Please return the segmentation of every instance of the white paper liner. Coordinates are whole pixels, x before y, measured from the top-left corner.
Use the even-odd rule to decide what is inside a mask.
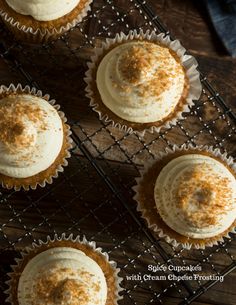
[[[56,234],[53,237],[47,236],[46,241],[38,240],[38,243],[34,242],[31,247],[26,247],[24,251],[21,252],[21,258],[15,259],[16,265],[11,265],[12,272],[7,274],[10,279],[5,283],[8,285],[8,289],[4,291],[7,296],[6,301],[12,304],[15,304],[13,297],[11,293],[12,289],[12,285],[14,285],[13,278],[18,266],[20,266],[23,260],[35,249],[39,248],[44,245],[58,241],[68,241],[85,245],[88,245],[93,251],[98,253],[102,255],[104,259],[110,266],[113,272],[115,279],[115,288],[116,286],[115,296],[116,298],[113,305],[118,305],[118,301],[124,297],[119,294],[124,290],[120,285],[123,280],[119,275],[120,270],[117,266],[116,262],[109,260],[109,256],[105,251],[104,253],[101,247],[97,248],[95,241],[88,241],[85,236],[81,237],[80,236],[74,237],[72,233],[67,237],[65,233],[62,233],[61,237]],[[52,246],[53,249],[53,243]]]
[[[56,38],[60,36],[71,29],[71,28],[75,27],[77,23],[81,22],[84,17],[86,17],[86,16],[91,9],[91,4],[94,0],[88,0],[86,4],[79,14],[73,21],[69,22],[68,22],[66,26],[61,26],[58,30],[57,28],[49,29],[46,28],[42,29],[38,29],[34,30],[32,27],[28,27],[22,24],[17,20],[16,20],[3,10],[0,9],[0,15],[2,18],[4,22],[8,27],[10,29],[16,29],[23,34],[24,32],[24,38],[26,41],[37,42],[46,42],[51,39]],[[15,32],[15,30],[12,31]]]
[[[198,64],[196,60],[193,56],[185,54],[186,50],[181,44],[179,40],[172,41],[169,36],[162,33],[158,35],[153,31],[146,30],[146,32],[134,30],[129,32],[127,35],[122,32],[117,34],[114,39],[107,38],[100,48],[94,48],[94,54],[91,58],[91,61],[86,64],[89,66],[84,79],[87,85],[85,89],[87,93],[86,95],[90,100],[90,105],[94,111],[98,113],[100,119],[107,123],[111,123],[113,127],[116,127],[125,132],[130,133],[134,132],[143,137],[147,130],[152,133],[155,131],[158,132],[162,127],[168,128],[172,125],[176,124],[177,121],[183,118],[182,114],[190,111],[190,107],[194,104],[193,100],[197,100],[200,98],[202,91],[202,86],[200,80],[200,74],[197,69]],[[96,67],[97,62],[104,52],[110,48],[114,44],[135,40],[136,39],[141,39],[159,43],[168,47],[176,53],[179,58],[181,63],[185,68],[189,83],[189,92],[182,110],[175,113],[175,117],[166,121],[160,126],[152,126],[141,131],[136,131],[130,126],[113,121],[107,114],[102,113],[99,109],[99,105],[93,95],[93,82],[95,81],[93,78],[93,72]],[[144,123],[140,123],[141,126]]]
[[[65,156],[62,161],[62,165],[61,163],[56,169],[55,172],[52,176],[48,177],[42,182],[37,182],[33,184],[29,185],[16,186],[12,187],[6,185],[5,186],[3,181],[0,182],[3,188],[12,189],[13,187],[15,191],[19,191],[22,188],[27,191],[31,188],[31,189],[35,190],[36,189],[38,185],[45,188],[46,184],[52,184],[53,182],[53,178],[57,178],[59,173],[64,171],[63,167],[67,166],[68,165],[68,161],[66,159],[71,157],[70,151],[68,150],[72,148],[72,138],[70,137],[71,133],[69,126],[70,125],[65,125],[68,127],[65,131],[66,140],[67,144],[67,148],[65,152]],[[42,98],[45,100],[54,107],[57,111],[61,119],[64,124],[68,121],[67,120],[64,113],[63,112],[59,110],[61,105],[55,104],[56,102],[54,99],[50,100],[50,96],[48,94],[44,95],[43,96],[42,91],[38,90],[35,88],[30,88],[28,85],[24,87],[23,88],[21,84],[13,85],[15,84],[10,84],[8,88],[4,85],[0,86],[0,95],[4,93],[14,93],[18,92],[23,93],[30,94],[37,97]]]
[[[176,152],[186,151],[191,150],[206,152],[215,157],[220,159],[221,161],[229,166],[235,174],[236,178],[236,165],[232,157],[227,155],[227,152],[221,153],[220,149],[214,149],[213,147],[204,145],[205,146],[197,146],[197,147],[190,145],[183,144],[185,145],[179,146],[174,145],[172,149],[168,148],[163,152],[159,153],[153,162],[149,162],[140,172],[140,177],[135,179],[137,184],[132,188],[135,193],[133,198],[137,203],[137,210],[142,213],[142,218],[146,220],[148,227],[156,233],[161,238],[165,239],[165,241],[169,243],[175,247],[181,246],[188,250],[192,248],[199,249],[205,249],[205,247],[212,247],[220,242],[225,242],[222,236],[216,241],[206,242],[204,246],[202,244],[190,243],[181,243],[166,234],[157,224],[151,223],[149,218],[145,216],[146,209],[142,208],[143,204],[140,200],[139,191],[139,185],[142,181],[143,177],[149,170],[152,166],[165,157],[175,153]],[[229,232],[223,237],[230,238],[229,233],[236,233],[236,226],[231,231],[229,228]]]

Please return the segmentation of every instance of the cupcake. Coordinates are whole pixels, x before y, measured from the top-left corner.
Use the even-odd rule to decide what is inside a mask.
[[[75,240],[71,235],[67,239],[64,234],[60,239],[56,235],[52,241],[49,237],[46,243],[39,241],[39,244],[33,244],[33,247],[22,253],[22,259],[17,260],[17,265],[13,267],[13,272],[9,274],[10,278],[8,282],[9,288],[6,292],[8,296],[7,301],[14,305],[56,305],[60,304],[81,305],[116,305],[120,298],[119,294],[121,290],[120,285],[121,280],[118,276],[119,269],[116,268],[116,263],[109,260],[108,255],[97,248],[94,242],[88,242],[84,237],[81,241],[78,236]]]
[[[87,84],[86,91],[90,101],[90,106],[98,113],[100,118],[127,132],[131,132],[135,131],[143,135],[145,130],[154,131],[159,131],[161,127],[168,127],[182,117],[182,112],[189,112],[189,106],[193,105],[193,100],[199,98],[202,90],[198,71],[196,70],[197,64],[193,56],[185,55],[185,50],[177,40],[171,41],[169,37],[162,34],[157,35],[155,32],[137,33],[137,31],[130,31],[127,36],[123,33],[117,34],[114,39],[107,39],[100,49],[95,49],[95,54],[88,65],[89,69],[86,74],[85,80]]]
[[[58,37],[73,27],[85,17],[90,9],[91,0],[23,0],[0,0],[0,15],[3,21],[9,29],[15,34],[16,38],[34,42],[44,42]]]
[[[10,84],[10,87],[0,86],[0,93],[0,181],[3,187],[18,190],[23,187],[26,191],[30,188],[35,189],[37,185],[43,186],[47,183],[52,183],[52,178],[58,176],[58,172],[63,171],[62,167],[67,165],[66,158],[70,157],[69,149],[71,148],[70,127],[65,123],[66,119],[63,113],[58,110],[60,106],[54,105],[54,101],[49,101],[49,95],[42,96],[42,92],[35,89],[31,89],[27,86],[23,89],[20,84],[16,87]]]
[[[137,180],[138,185],[134,187],[136,194],[134,198],[138,203],[138,209],[146,220],[149,227],[155,231],[159,237],[164,237],[166,241],[175,246],[181,245],[186,248],[204,248],[207,246],[212,246],[223,240],[223,237],[229,237],[228,232],[233,232],[236,225],[236,168],[232,158],[227,158],[227,154],[221,154],[219,150],[215,150],[207,147],[200,147],[196,148],[184,146],[180,148],[175,147],[173,151],[169,151],[159,156],[155,162],[146,167]]]

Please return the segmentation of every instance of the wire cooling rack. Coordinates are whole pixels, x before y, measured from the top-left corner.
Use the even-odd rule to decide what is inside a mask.
[[[148,265],[168,266],[166,265],[182,266],[190,264],[201,267],[203,275],[225,275],[236,269],[235,252],[236,241],[233,235],[218,246],[203,251],[175,249],[158,238],[149,230],[136,211],[136,206],[132,199],[133,195],[131,188],[135,183],[134,179],[145,162],[153,158],[159,151],[177,144],[190,143],[194,145],[207,144],[227,151],[230,155],[235,156],[236,128],[236,117],[202,74],[201,79],[204,89],[201,99],[192,107],[190,112],[177,125],[153,134],[148,133],[142,138],[134,134],[128,135],[98,120],[97,116],[88,106],[89,102],[84,96],[85,85],[83,79],[86,68],[85,61],[90,58],[94,47],[98,47],[106,37],[113,37],[117,31],[127,32],[133,29],[149,29],[170,34],[166,28],[144,0],[98,0],[93,2],[92,10],[88,16],[73,29],[57,40],[45,45],[32,45],[19,42],[0,23],[0,76],[2,84],[19,83],[34,86],[55,98],[65,112],[73,132],[74,146],[69,164],[65,171],[51,186],[27,192],[17,192],[0,189],[0,300],[3,305],[6,275],[20,250],[40,238],[62,232],[84,235],[90,240],[95,240],[118,264],[121,269],[121,275],[124,279],[122,285],[125,289],[120,304],[189,304],[219,281],[204,280],[192,281],[132,281],[127,277],[133,274],[146,274]],[[178,275],[183,273],[169,271],[170,274]],[[158,276],[165,274],[159,271]]]

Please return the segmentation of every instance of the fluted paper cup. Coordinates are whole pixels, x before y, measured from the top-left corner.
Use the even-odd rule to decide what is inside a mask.
[[[115,38],[111,39],[110,38],[103,42],[101,48],[94,48],[94,54],[91,58],[91,60],[88,64],[88,69],[86,73],[85,81],[87,85],[86,88],[86,95],[90,101],[90,106],[94,111],[98,113],[99,119],[104,121],[106,123],[111,123],[113,127],[116,127],[125,132],[130,133],[135,132],[141,136],[144,136],[145,132],[148,131],[152,133],[160,131],[161,128],[167,128],[175,124],[179,120],[183,118],[183,113],[189,112],[194,100],[198,100],[201,94],[202,90],[200,79],[200,75],[197,69],[198,65],[196,59],[192,56],[185,54],[186,50],[180,43],[178,39],[173,41],[163,33],[157,35],[154,31],[150,32],[149,30],[145,32],[135,30],[129,32],[127,35],[123,33],[116,34]],[[175,53],[185,70],[189,85],[187,97],[179,102],[171,116],[169,114],[164,120],[152,123],[133,123],[121,118],[115,114],[103,104],[96,83],[96,75],[99,64],[105,55],[116,46],[132,40],[139,40],[153,42],[167,47]]]
[[[38,43],[44,43],[57,38],[64,34],[66,32],[75,27],[77,23],[81,22],[91,9],[91,4],[93,0],[81,0],[77,6],[71,12],[64,16],[55,20],[47,22],[37,21],[32,18],[34,17],[26,16],[21,15],[15,12],[6,4],[5,0],[0,0],[0,15],[7,28],[19,39],[27,42]],[[24,23],[21,19],[22,16],[25,18],[30,18],[31,23],[30,21],[29,25]],[[46,27],[48,23],[51,26]]]
[[[0,174],[0,182],[3,188],[12,189],[18,191],[21,189],[27,190],[31,189],[35,189],[39,186],[44,187],[48,184],[53,184],[53,178],[57,178],[60,172],[64,171],[64,167],[68,165],[67,159],[71,156],[70,151],[72,147],[72,140],[70,136],[71,134],[70,128],[68,124],[65,124],[67,120],[64,113],[59,110],[60,106],[56,104],[56,100],[51,100],[49,94],[43,95],[41,91],[35,88],[31,88],[28,86],[23,87],[19,83],[16,87],[13,83],[8,87],[4,86],[0,86],[0,98],[6,96],[10,94],[23,94],[21,93],[32,95],[44,99],[56,109],[62,121],[64,134],[64,138],[62,147],[60,153],[52,165],[48,169],[33,176],[26,178],[15,178],[7,176]]]
[[[181,235],[169,227],[162,219],[158,212],[154,198],[154,189],[157,177],[160,172],[165,165],[175,158],[182,155],[192,153],[200,153],[215,158],[226,166],[233,174],[236,178],[236,167],[232,157],[228,157],[226,153],[221,153],[219,149],[213,149],[212,147],[204,146],[195,147],[190,145],[184,145],[179,147],[175,146],[171,149],[167,148],[165,152],[159,153],[156,159],[145,166],[140,172],[140,177],[136,178],[136,184],[133,188],[135,194],[134,199],[137,203],[137,209],[145,220],[148,227],[156,233],[157,237],[163,238],[167,242],[176,247],[181,246],[186,249],[196,248],[197,249],[202,249],[216,245],[220,242],[224,241],[223,237],[230,238],[229,233],[236,233],[235,229],[236,225],[236,219],[234,222],[225,232],[214,237],[199,239],[192,238]]]
[[[64,233],[60,236],[54,235],[52,239],[49,235],[45,241],[40,240],[36,243],[33,243],[31,247],[27,247],[24,251],[21,252],[21,258],[15,260],[17,264],[11,266],[12,272],[8,273],[9,279],[6,283],[8,285],[8,289],[5,292],[7,296],[7,301],[13,305],[18,305],[17,296],[17,289],[20,277],[24,269],[29,261],[38,254],[45,251],[45,250],[52,249],[56,247],[69,247],[74,248],[80,250],[95,261],[99,265],[103,272],[107,283],[108,288],[106,305],[118,305],[118,301],[123,297],[120,294],[122,290],[123,290],[121,286],[122,278],[118,275],[120,270],[117,266],[116,262],[109,260],[108,254],[101,249],[96,247],[96,243],[93,241],[89,241],[84,237],[86,236],[80,237],[81,236],[73,237],[73,233],[68,236]]]

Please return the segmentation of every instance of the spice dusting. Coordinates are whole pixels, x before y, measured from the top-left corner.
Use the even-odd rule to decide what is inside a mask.
[[[149,49],[153,47],[149,46],[145,47],[141,45],[137,45],[139,46],[131,46],[125,53],[122,57],[121,65],[120,66],[120,70],[125,80],[129,81],[131,83],[135,84],[139,82],[142,76],[148,73],[152,68],[153,60],[153,56],[150,55],[152,54],[148,54]]]
[[[27,128],[26,124],[30,124],[29,123],[37,125],[37,130],[42,131],[47,129],[47,124],[43,121],[46,114],[40,107],[34,104],[27,103],[20,98],[13,95],[6,98],[0,101],[0,142],[2,142],[7,150],[12,153],[16,150],[20,150],[28,147],[34,140],[34,135],[27,133]]]
[[[136,86],[138,97],[158,96],[166,90],[170,88],[175,78],[184,73],[183,68],[179,62],[178,63],[170,52],[168,48],[160,46],[154,43],[146,42],[139,42],[127,49],[121,57],[119,61],[119,70],[124,81],[123,85],[119,85],[113,80],[113,87],[121,89],[126,92],[131,91],[130,86]],[[167,68],[171,65],[172,69]]]
[[[198,228],[207,227],[213,225],[217,225],[220,217],[232,209],[232,191],[229,184],[229,179],[222,177],[214,172],[213,174],[210,166],[206,164],[198,164],[192,169],[187,171],[179,181],[178,188],[176,195],[177,201],[177,205],[181,210],[185,217],[191,224]]]
[[[45,305],[60,304],[67,305],[85,305],[93,301],[92,297],[89,293],[89,286],[94,292],[98,292],[100,289],[100,285],[92,281],[93,274],[79,269],[79,277],[82,280],[78,280],[78,274],[70,268],[53,268],[49,273],[42,272],[34,285],[34,293],[33,305],[38,305],[40,301]],[[32,299],[32,296],[29,297]]]

